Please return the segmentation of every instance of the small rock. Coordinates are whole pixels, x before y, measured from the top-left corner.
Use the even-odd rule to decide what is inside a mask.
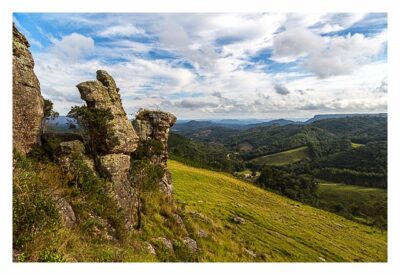
[[[249,249],[245,248],[244,251],[250,256],[254,258],[258,257],[257,256],[257,254],[253,251]]]
[[[171,252],[173,252],[173,246],[171,241],[170,240],[163,237],[159,237],[154,239],[157,243],[161,243],[163,247],[170,251]]]
[[[326,262],[326,259],[322,257],[319,257],[319,260],[323,262]]]
[[[154,247],[148,242],[146,242],[145,245],[145,247],[150,254],[152,255],[156,255],[156,251]]]
[[[76,226],[76,217],[74,212],[70,204],[63,198],[59,198],[56,202],[56,207],[61,217],[62,223],[66,226],[70,228],[72,228]]]
[[[190,251],[195,252],[197,251],[197,242],[194,240],[188,237],[185,237],[184,240],[185,245],[189,248]]]
[[[173,214],[173,217],[177,224],[179,225],[183,225],[183,221],[181,217],[177,214],[175,214],[177,213]]]
[[[245,223],[245,219],[241,217],[237,216],[234,216],[232,219],[234,223],[240,224],[244,224]]]
[[[205,231],[201,229],[198,231],[198,234],[200,237],[205,238],[209,236],[209,234]]]
[[[188,213],[192,216],[192,217],[200,220],[206,223],[212,224],[212,220],[201,213],[194,211],[191,212]]]

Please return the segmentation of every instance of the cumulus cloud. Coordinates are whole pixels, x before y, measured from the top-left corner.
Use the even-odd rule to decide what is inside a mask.
[[[343,36],[323,37],[305,28],[293,28],[285,31],[277,35],[274,40],[273,49],[273,60],[283,63],[294,62],[292,61],[300,60],[304,68],[314,73],[321,78],[351,73],[360,66],[366,63],[373,57],[380,53],[386,41],[386,31],[374,37],[367,37],[362,34],[358,33],[351,35]]]
[[[342,14],[242,14],[132,14],[60,15],[51,17],[52,23],[59,24],[68,35],[58,38],[60,33],[53,33],[42,25],[52,43],[49,47],[33,52],[36,62],[35,70],[41,82],[44,95],[54,100],[57,111],[66,114],[71,106],[80,102],[79,93],[75,87],[78,82],[94,79],[96,70],[101,68],[109,71],[114,77],[119,87],[124,105],[128,114],[135,113],[140,107],[158,108],[175,113],[179,118],[217,116],[279,117],[297,114],[305,115],[337,110],[358,112],[385,108],[385,86],[381,83],[385,76],[386,59],[374,63],[386,41],[385,33],[367,36],[363,34],[343,35],[329,33],[347,28],[364,20],[364,15]]]
[[[78,33],[72,33],[72,34],[64,36],[59,40],[55,39],[52,39],[53,46],[53,50],[58,56],[67,60],[71,59],[75,60],[90,52],[94,49],[94,40],[90,37],[88,37]]]

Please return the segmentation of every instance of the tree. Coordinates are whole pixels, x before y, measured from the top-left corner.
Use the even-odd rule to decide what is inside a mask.
[[[43,118],[41,122],[41,131],[43,132],[46,120],[53,119],[59,116],[59,113],[54,111],[53,108],[53,103],[52,101],[48,99],[44,99],[43,112]]]
[[[44,99],[43,111],[44,113],[44,118],[49,118],[53,119],[59,116],[59,113],[54,111],[53,108],[53,103],[52,101],[48,99]]]
[[[67,116],[72,119],[69,120],[69,127],[74,129],[78,127],[81,132],[87,152],[91,155],[95,162],[96,167],[98,171],[101,171],[99,164],[99,155],[103,155],[110,151],[110,149],[118,145],[119,143],[118,139],[115,135],[115,131],[112,126],[113,115],[109,109],[90,108],[86,106],[73,106]]]

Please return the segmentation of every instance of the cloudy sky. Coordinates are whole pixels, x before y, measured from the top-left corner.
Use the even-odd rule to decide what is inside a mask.
[[[35,71],[41,83],[43,96],[52,100],[59,114],[66,114],[72,106],[84,104],[75,85],[81,82],[94,79],[96,70],[105,69],[116,79],[127,114],[133,116],[139,108],[159,109],[169,111],[177,115],[178,119],[209,118],[304,118],[323,113],[353,113],[386,112],[387,104],[387,15],[380,13],[364,14],[354,13],[317,14],[264,13],[242,14],[166,14],[106,14],[66,14],[14,13],[14,22],[21,32],[28,38],[36,64]]]

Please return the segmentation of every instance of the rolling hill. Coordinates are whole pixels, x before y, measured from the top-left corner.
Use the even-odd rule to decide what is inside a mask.
[[[381,232],[376,229],[353,222],[334,214],[305,205],[239,180],[227,174],[191,167],[170,159],[169,167],[173,177],[175,198],[184,206],[186,212],[190,213],[196,222],[192,225],[200,232],[204,232],[207,237],[198,239],[198,244],[204,253],[201,258],[202,261],[259,261],[282,262],[355,262],[385,262],[387,258],[387,240],[386,231]]]
[[[268,165],[274,165],[278,166],[291,164],[299,161],[305,159],[309,158],[309,156],[307,146],[302,146],[300,147],[284,151],[277,153],[264,156],[253,159],[251,162],[263,165],[263,164]]]

